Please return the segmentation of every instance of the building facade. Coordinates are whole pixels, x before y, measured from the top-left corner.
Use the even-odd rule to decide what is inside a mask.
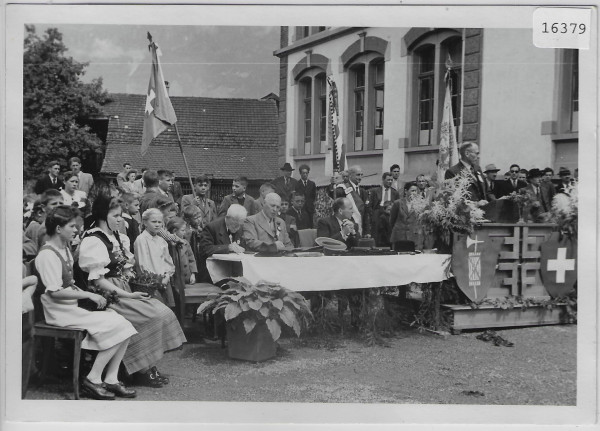
[[[577,168],[578,118],[578,59],[576,50],[542,49],[533,47],[531,29],[301,27],[281,27],[281,48],[273,54],[280,58],[279,165],[286,161],[295,166],[306,162],[311,168],[311,174],[321,185],[330,182],[325,175],[325,154],[328,150],[327,127],[328,103],[326,77],[331,76],[337,85],[340,116],[340,129],[349,165],[360,164],[365,174],[364,184],[378,184],[381,173],[387,171],[392,164],[399,163],[404,181],[414,179],[418,173],[434,174],[439,149],[440,127],[447,74],[451,80],[451,99],[458,142],[474,141],[479,144],[481,166],[493,162],[504,172],[514,162],[525,168],[566,167]]]

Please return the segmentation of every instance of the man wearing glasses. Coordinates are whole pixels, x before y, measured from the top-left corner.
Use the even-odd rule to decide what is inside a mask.
[[[521,170],[519,165],[515,164],[511,164],[509,172],[510,174],[510,179],[500,182],[498,185],[497,198],[508,195],[521,189],[528,185],[526,181],[519,180],[519,175]]]

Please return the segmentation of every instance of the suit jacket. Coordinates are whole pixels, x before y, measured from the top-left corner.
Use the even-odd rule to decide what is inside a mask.
[[[311,214],[309,214],[305,208],[302,208],[300,212],[296,211],[293,207],[290,206],[287,211],[287,214],[291,216],[295,219],[298,230],[309,229],[313,229],[313,219]]]
[[[305,208],[308,213],[312,216],[315,212],[314,203],[316,199],[316,185],[312,180],[307,180],[307,184],[306,187],[301,179],[296,182],[295,191],[305,196]]]
[[[226,214],[228,209],[233,203],[238,204],[239,202],[237,198],[232,194],[224,197],[222,202],[218,210],[217,217],[224,217]],[[244,203],[243,205],[246,209],[249,216],[257,214],[260,211],[258,211],[255,199],[246,193]]]
[[[496,199],[501,197],[506,196],[523,188],[529,184],[521,180],[517,180],[517,185],[515,188],[511,180],[502,180],[497,183],[497,188],[498,190],[496,194]]]
[[[243,237],[246,247],[251,250],[259,252],[276,252],[277,250],[275,243],[278,240],[284,244],[286,251],[294,248],[287,232],[287,228],[285,223],[281,218],[277,217],[275,219],[278,234],[276,236],[271,226],[269,221],[263,211],[258,213],[247,218],[243,226]]]
[[[539,202],[539,206],[535,207],[533,206],[529,208],[530,214],[534,221],[538,221],[539,217],[542,212],[548,212],[551,208],[552,199],[550,196],[550,191],[547,184],[541,183],[539,187],[539,196],[536,196],[533,185],[529,184],[521,190],[528,194],[534,202]]]
[[[281,176],[276,178],[271,182],[275,188],[275,192],[283,198],[286,198],[289,202],[290,195],[295,189],[298,181],[290,176],[287,186],[285,183],[285,177]]]
[[[503,180],[502,181],[496,180],[491,181],[487,179],[485,179],[486,185],[486,200],[487,200],[491,202],[496,200],[500,197],[499,192],[501,192],[502,187],[501,183]]]
[[[481,169],[478,167],[474,167],[475,175],[471,175],[471,182],[468,191],[470,192],[471,200],[476,202],[482,200],[486,199],[487,192],[486,190],[486,186]],[[449,179],[454,177],[460,174],[460,172],[467,169],[466,165],[459,161],[457,164],[449,168],[445,173],[445,179]]]
[[[45,190],[50,189],[54,189],[59,190],[64,188],[64,182],[58,177],[55,185],[50,178],[49,174],[44,174],[44,176],[40,177],[37,181],[35,185],[34,190],[36,194],[42,194]]]
[[[206,225],[200,235],[199,246],[200,254],[204,260],[214,254],[224,254],[229,253],[229,245],[232,243],[227,229],[224,217],[217,219]],[[241,228],[239,231],[232,235],[233,242],[237,242],[241,240]]]
[[[317,225],[317,237],[326,237],[334,239],[340,241],[344,242],[348,248],[354,247],[359,237],[358,225],[354,222],[356,235],[349,235],[345,241],[343,238],[341,232],[341,228],[340,224],[338,220],[334,215],[329,217],[319,219]]]
[[[381,202],[384,189],[382,185],[378,187],[370,190],[370,206],[371,210],[375,215],[375,212],[381,208]],[[400,193],[396,190],[390,186],[390,201],[394,202],[400,198]],[[374,215],[374,220],[377,219]]]
[[[202,202],[200,203],[195,199],[193,194],[192,194],[182,196],[181,201],[180,208],[180,212],[183,216],[184,209],[190,206],[194,206],[200,209],[202,216],[202,222],[200,227],[202,228],[213,221],[217,219],[217,211],[215,203],[211,199],[207,198]]]
[[[396,201],[395,201],[391,209],[390,218],[390,223],[392,230],[390,241],[392,244],[398,241],[413,241],[417,249],[422,249],[422,235],[419,228],[418,221],[418,214],[414,211],[410,211],[408,207],[407,201],[404,197]]]
[[[362,220],[363,235],[370,233],[371,226],[370,225],[370,211],[368,207],[369,201],[369,193],[364,189],[357,185],[357,190],[353,190],[349,193],[353,198],[357,208],[361,216]],[[335,188],[335,198],[346,197],[346,189],[350,188],[352,183],[342,184]]]
[[[80,172],[78,176],[79,180],[78,189],[83,191],[84,192],[89,195],[89,191],[90,191],[94,184],[94,180],[91,174],[83,172]]]

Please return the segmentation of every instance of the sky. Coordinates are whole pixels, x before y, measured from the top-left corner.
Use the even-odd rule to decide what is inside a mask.
[[[36,25],[36,33],[41,36],[48,27],[56,27],[63,35],[63,41],[68,49],[65,54],[80,62],[90,62],[83,79],[85,83],[99,77],[103,77],[103,87],[111,93],[145,94],[149,82],[151,57],[148,49],[147,31],[150,33],[162,52],[161,61],[165,80],[170,82],[170,96],[185,96],[231,98],[260,98],[270,93],[279,94],[279,59],[272,54],[279,46],[280,27],[222,26],[159,26],[137,25],[61,25]]]

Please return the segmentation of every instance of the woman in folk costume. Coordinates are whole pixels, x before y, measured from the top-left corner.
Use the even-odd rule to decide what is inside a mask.
[[[180,347],[186,339],[176,317],[168,307],[156,299],[150,298],[146,293],[132,292],[127,282],[135,259],[130,251],[129,237],[117,231],[122,220],[121,200],[102,195],[96,199],[92,208],[92,213],[96,226],[86,232],[78,250],[80,268],[87,273],[87,280],[97,288],[110,291],[116,291],[120,299],[118,303],[109,306],[130,321],[139,333],[131,339],[130,345],[123,360],[126,370],[129,374],[137,373],[139,383],[153,387],[161,387],[168,382],[168,378],[157,371],[156,364],[166,352]]]
[[[40,296],[47,324],[67,328],[86,329],[86,334],[81,348],[98,351],[90,372],[82,381],[83,391],[95,399],[114,399],[115,395],[123,397],[136,397],[136,392],[125,387],[118,379],[119,366],[126,352],[131,337],[137,333],[133,325],[122,316],[110,309],[103,311],[89,311],[78,306],[78,299],[89,299],[103,309],[106,305],[106,300],[103,296],[79,289],[73,282],[73,257],[70,251],[70,244],[77,232],[76,210],[64,205],[51,210],[44,221],[49,238],[35,259],[35,265],[45,292]],[[102,373],[106,371],[106,377],[102,379]]]

